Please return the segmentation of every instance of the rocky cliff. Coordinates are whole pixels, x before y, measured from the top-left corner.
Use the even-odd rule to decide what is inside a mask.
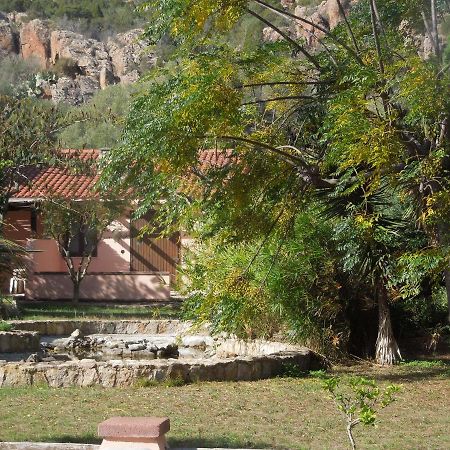
[[[69,67],[70,70],[63,71],[56,77],[42,86],[46,97],[50,98],[55,102],[64,102],[76,105],[89,100],[97,90],[102,89],[111,84],[121,83],[128,84],[137,80],[143,68],[148,68],[154,65],[157,57],[145,50],[146,44],[140,38],[143,30],[136,29],[110,37],[103,41],[87,38],[80,34],[65,30],[53,28],[49,22],[37,19],[26,22],[24,14],[12,14],[6,15],[0,13],[0,59],[9,56],[16,55],[25,59],[33,59],[43,71],[57,67]]]
[[[281,6],[295,15],[306,19],[327,30],[331,30],[340,23],[343,18],[338,6],[337,0],[326,0],[316,6],[304,6],[300,5],[294,0],[281,0]],[[291,24],[283,28],[284,32],[297,39],[301,38],[305,39],[306,43],[311,46],[317,46],[318,40],[324,36],[323,32],[305,23],[294,20],[292,20]],[[282,39],[278,33],[267,26],[263,31],[263,38],[267,41],[274,41]],[[349,12],[351,8],[358,0],[341,0],[342,6],[345,12]]]
[[[298,0],[280,0],[281,7],[295,15],[304,18],[326,30],[333,30],[344,18],[336,0],[325,0],[316,6],[302,6]],[[317,28],[294,19],[281,30],[295,39],[304,39],[307,45],[311,47],[318,47],[320,39],[324,37],[325,33]],[[417,33],[407,21],[403,21],[399,27],[399,31],[405,39],[405,44],[413,43],[417,48],[421,57],[427,60],[433,53],[433,49],[430,35]],[[280,34],[269,27],[263,29],[263,38],[265,41],[272,42],[283,39]],[[341,0],[341,4],[344,11],[347,15],[359,0]],[[442,25],[439,25],[438,30],[442,48],[446,45],[447,35],[443,32]]]

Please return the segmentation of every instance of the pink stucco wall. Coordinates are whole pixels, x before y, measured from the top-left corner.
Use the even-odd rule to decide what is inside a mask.
[[[120,273],[88,274],[82,282],[80,289],[80,298],[87,300],[118,300],[125,301],[148,300],[168,300],[170,296],[170,274],[160,274],[129,272],[127,273]],[[26,283],[25,294],[27,298],[34,299],[65,300],[72,298],[73,285],[68,275],[64,273],[35,273],[29,277]]]
[[[125,217],[115,222],[104,232],[101,242],[100,240],[97,250],[97,256],[92,258],[88,271],[89,273],[108,272],[128,272],[130,269],[130,248],[129,225],[129,219]],[[25,245],[28,250],[33,250],[30,257],[33,272],[66,272],[67,268],[55,241],[51,239],[32,239],[28,238]],[[78,257],[74,259],[75,264],[79,261]]]

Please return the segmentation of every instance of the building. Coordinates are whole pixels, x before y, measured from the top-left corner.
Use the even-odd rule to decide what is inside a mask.
[[[178,232],[169,238],[159,238],[154,235],[139,236],[140,229],[148,223],[150,217],[133,220],[131,207],[124,215],[109,226],[99,242],[80,289],[80,300],[109,300],[132,301],[166,300],[170,298],[171,285],[175,278],[180,257],[181,238]],[[4,228],[4,236],[29,250],[29,267],[23,293],[26,299],[64,300],[72,298],[72,285],[65,262],[58,248],[57,242],[46,236],[38,206],[40,201],[54,197],[60,197],[80,201],[92,198],[95,184],[98,178],[97,173],[76,173],[64,167],[30,166],[23,169],[19,184],[10,200]],[[64,156],[94,163],[98,162],[102,154],[101,150],[64,150]]]

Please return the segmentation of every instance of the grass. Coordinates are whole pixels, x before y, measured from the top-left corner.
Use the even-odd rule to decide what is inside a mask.
[[[170,445],[174,447],[193,447],[198,445],[209,447],[298,449],[344,449],[348,447],[343,418],[323,390],[319,381],[312,378],[279,378],[254,382],[198,383],[174,387],[164,385],[116,389],[99,388],[79,388],[51,389],[44,387],[0,389],[0,440],[67,442],[100,442],[96,436],[96,427],[99,422],[114,415],[158,415],[171,417],[171,430],[168,436]],[[378,380],[382,386],[393,383],[402,385],[396,402],[380,412],[376,427],[357,427],[355,434],[360,449],[439,449],[450,448],[449,418],[450,366],[445,363],[432,364],[410,363],[387,369],[366,365],[335,368],[338,375],[361,375]]]
[[[0,331],[9,331],[13,329],[12,325],[5,321],[0,320]]]
[[[76,319],[166,319],[179,317],[179,312],[177,308],[170,306],[160,306],[150,305],[146,306],[136,305],[104,305],[80,304],[75,306],[70,304],[53,303],[35,304],[28,303],[20,306],[22,314],[21,319],[28,320]]]

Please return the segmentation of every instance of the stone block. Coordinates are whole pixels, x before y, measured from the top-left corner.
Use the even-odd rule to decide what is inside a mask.
[[[150,417],[113,417],[99,424],[98,429],[98,435],[104,439],[99,449],[104,450],[165,450],[167,447],[165,435],[170,429],[170,422],[168,418]]]

